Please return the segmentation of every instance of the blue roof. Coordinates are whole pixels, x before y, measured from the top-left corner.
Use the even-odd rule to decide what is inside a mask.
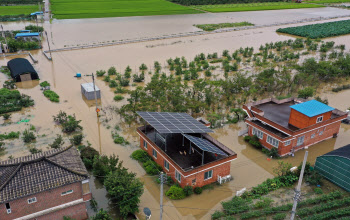
[[[33,32],[35,33],[17,33],[15,37],[15,38],[20,37],[34,37],[32,36],[36,37],[34,36],[39,36],[39,33],[37,32]]]
[[[333,110],[335,109],[325,104],[315,100],[311,100],[306,102],[290,106],[293,109],[309,117],[313,117]]]
[[[38,12],[31,13],[31,15],[42,15],[44,13],[40,11]]]

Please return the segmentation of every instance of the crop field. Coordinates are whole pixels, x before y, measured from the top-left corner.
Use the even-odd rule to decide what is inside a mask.
[[[140,16],[157,15],[189,14],[203,13],[202,12],[194,9],[172,3],[165,0],[77,0],[73,1],[69,0],[52,0],[51,3],[52,4],[51,9],[54,15],[54,18],[61,19],[95,18],[110,17]]]
[[[33,12],[38,11],[38,5],[21,5],[17,6],[0,6],[0,16],[7,15],[14,15],[25,14],[29,14]]]
[[[268,2],[266,3],[259,3],[237,4],[233,4],[211,5],[200,5],[193,7],[195,8],[206,11],[211,12],[229,12],[248,11],[271,10],[289,9],[310,8],[312,8],[325,7],[321,5],[309,4],[302,3],[302,4],[293,3],[279,2]]]
[[[342,21],[330,22],[325,23],[308,25],[295,27],[283,28],[278,29],[277,32],[300,36],[302,37],[306,37],[314,39],[319,38],[323,38],[336,36],[348,34],[350,33],[350,20],[346,20]]]

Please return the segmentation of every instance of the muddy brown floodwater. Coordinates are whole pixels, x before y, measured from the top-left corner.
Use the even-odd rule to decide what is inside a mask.
[[[225,49],[232,51],[241,47],[253,46],[256,50],[261,44],[274,41],[293,39],[291,36],[279,35],[275,32],[278,27],[263,28],[202,36],[181,38],[91,49],[79,50],[53,53],[53,62],[49,61],[43,56],[41,50],[31,52],[39,62],[33,65],[38,72],[41,80],[51,82],[51,87],[60,97],[60,103],[51,103],[43,94],[36,82],[18,85],[20,92],[31,96],[35,101],[35,106],[12,114],[11,120],[12,124],[0,127],[0,132],[23,130],[32,124],[38,129],[37,133],[40,137],[37,144],[44,149],[47,143],[52,142],[56,135],[61,133],[60,128],[54,124],[52,117],[62,110],[70,114],[75,114],[78,119],[82,121],[83,133],[94,148],[107,155],[116,154],[124,161],[124,165],[144,180],[145,184],[145,191],[141,198],[140,208],[149,207],[155,219],[159,217],[159,187],[152,178],[148,177],[140,165],[129,157],[132,152],[138,148],[138,139],[134,125],[129,126],[121,122],[113,109],[119,107],[128,101],[113,102],[114,93],[102,79],[97,79],[97,85],[101,90],[102,96],[100,102],[103,110],[101,118],[97,119],[93,102],[83,99],[80,90],[80,83],[91,82],[91,77],[86,75],[101,69],[107,70],[111,66],[115,66],[118,71],[123,71],[128,64],[135,70],[142,62],[151,67],[154,61],[159,61],[162,65],[169,58],[185,56],[188,60],[192,60],[196,54],[205,53],[221,52]],[[265,155],[245,143],[242,138],[237,137],[238,131],[246,127],[243,122],[233,125],[226,125],[221,128],[215,129],[214,137],[237,153],[239,158],[231,163],[231,174],[234,180],[211,190],[206,190],[200,195],[194,195],[181,201],[171,201],[165,198],[164,219],[210,219],[210,215],[216,210],[222,209],[220,202],[230,199],[236,192],[244,187],[250,188],[262,182],[267,178],[273,177],[272,169],[278,161],[268,161]],[[309,161],[313,162],[317,156],[342,146],[350,142],[350,126],[342,125],[338,137],[320,143],[309,148]],[[350,106],[350,90],[334,93],[325,89],[321,94],[322,99],[327,97],[331,106],[344,110]],[[50,41],[61,44],[64,39],[90,39],[86,35],[99,36],[97,32],[80,33],[72,32],[73,36],[69,36],[60,25],[56,30],[54,25],[45,24],[45,27],[55,33]],[[121,127],[123,136],[127,138],[131,145],[125,146],[115,144],[110,133],[117,124]],[[21,140],[16,140],[9,148],[6,155],[0,156],[0,160],[6,159],[8,155],[21,155],[27,152],[26,147],[21,145]],[[295,156],[283,159],[297,166],[302,159],[305,150],[296,152]],[[347,35],[330,39],[339,44],[344,44],[350,49],[350,39]],[[96,190],[94,197],[102,203],[107,204],[107,199]],[[68,31],[74,28],[79,29],[81,25],[77,20],[68,25]],[[267,11],[261,14],[256,20],[267,18],[272,11]],[[31,118],[28,124],[14,124],[24,118]],[[0,65],[5,65],[11,58],[0,57]],[[80,80],[73,76],[79,71],[83,76]],[[6,79],[6,75],[0,74],[1,85]],[[150,80],[150,76],[146,76],[146,81]],[[0,124],[5,123],[0,118]],[[158,45],[151,48],[150,45]],[[307,10],[309,16],[311,11]],[[27,56],[18,56],[28,58]]]

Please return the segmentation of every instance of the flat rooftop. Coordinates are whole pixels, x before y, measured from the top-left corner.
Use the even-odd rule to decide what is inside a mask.
[[[291,109],[290,105],[291,106],[296,104],[296,102],[292,100],[292,101],[287,102],[279,104],[271,101],[269,102],[254,106],[255,107],[263,111],[264,113],[264,117],[288,129],[294,131],[299,130],[298,128],[289,124],[289,120]]]
[[[155,137],[155,130],[152,126],[148,125],[145,133],[144,126],[137,129],[145,135],[163,151],[163,153],[170,157],[177,165],[181,167],[183,171],[189,171],[196,168],[202,166],[202,157],[201,153],[203,152],[202,150],[192,143],[191,145],[195,150],[190,153],[190,141],[186,138],[184,138],[184,145],[182,144],[183,138],[183,134],[167,134],[167,150],[165,153],[165,145],[160,139]],[[220,143],[225,148],[223,148],[216,143],[213,142],[208,134],[203,134],[203,139],[207,140],[213,144],[228,155],[223,155],[215,154],[210,152],[204,151],[204,162],[203,165],[226,158],[230,156],[235,155],[235,153]],[[200,134],[190,134],[193,136],[200,137]],[[161,135],[164,137],[164,134]],[[184,153],[186,150],[186,154]]]

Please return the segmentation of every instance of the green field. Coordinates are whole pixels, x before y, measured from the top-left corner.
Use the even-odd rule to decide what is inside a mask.
[[[0,6],[0,14],[1,16],[6,15],[13,15],[26,14],[30,14],[30,13],[38,11],[38,5],[21,5],[19,6]]]
[[[316,3],[322,4],[326,4],[339,3],[343,3],[350,2],[350,0],[315,0],[311,1],[306,1],[309,3],[314,3],[318,4]]]
[[[191,14],[202,13],[202,12],[194,9],[172,3],[165,0],[73,0],[51,0],[51,9],[53,14],[55,18],[60,19],[94,18],[111,17],[139,16],[158,15],[187,14]]]
[[[295,27],[281,28],[277,30],[277,32],[300,36],[304,37],[308,37],[314,39],[319,38],[323,38],[336,36],[348,34],[350,33],[350,20],[344,20],[342,21],[328,22],[324,23],[308,25],[301,26]]]
[[[257,3],[237,4],[233,4],[211,5],[200,5],[193,7],[195,8],[206,11],[211,12],[230,12],[249,11],[269,10],[290,9],[309,8],[313,8],[324,7],[320,5],[310,4],[301,3],[303,4],[292,3],[278,2],[269,2],[267,3]]]

